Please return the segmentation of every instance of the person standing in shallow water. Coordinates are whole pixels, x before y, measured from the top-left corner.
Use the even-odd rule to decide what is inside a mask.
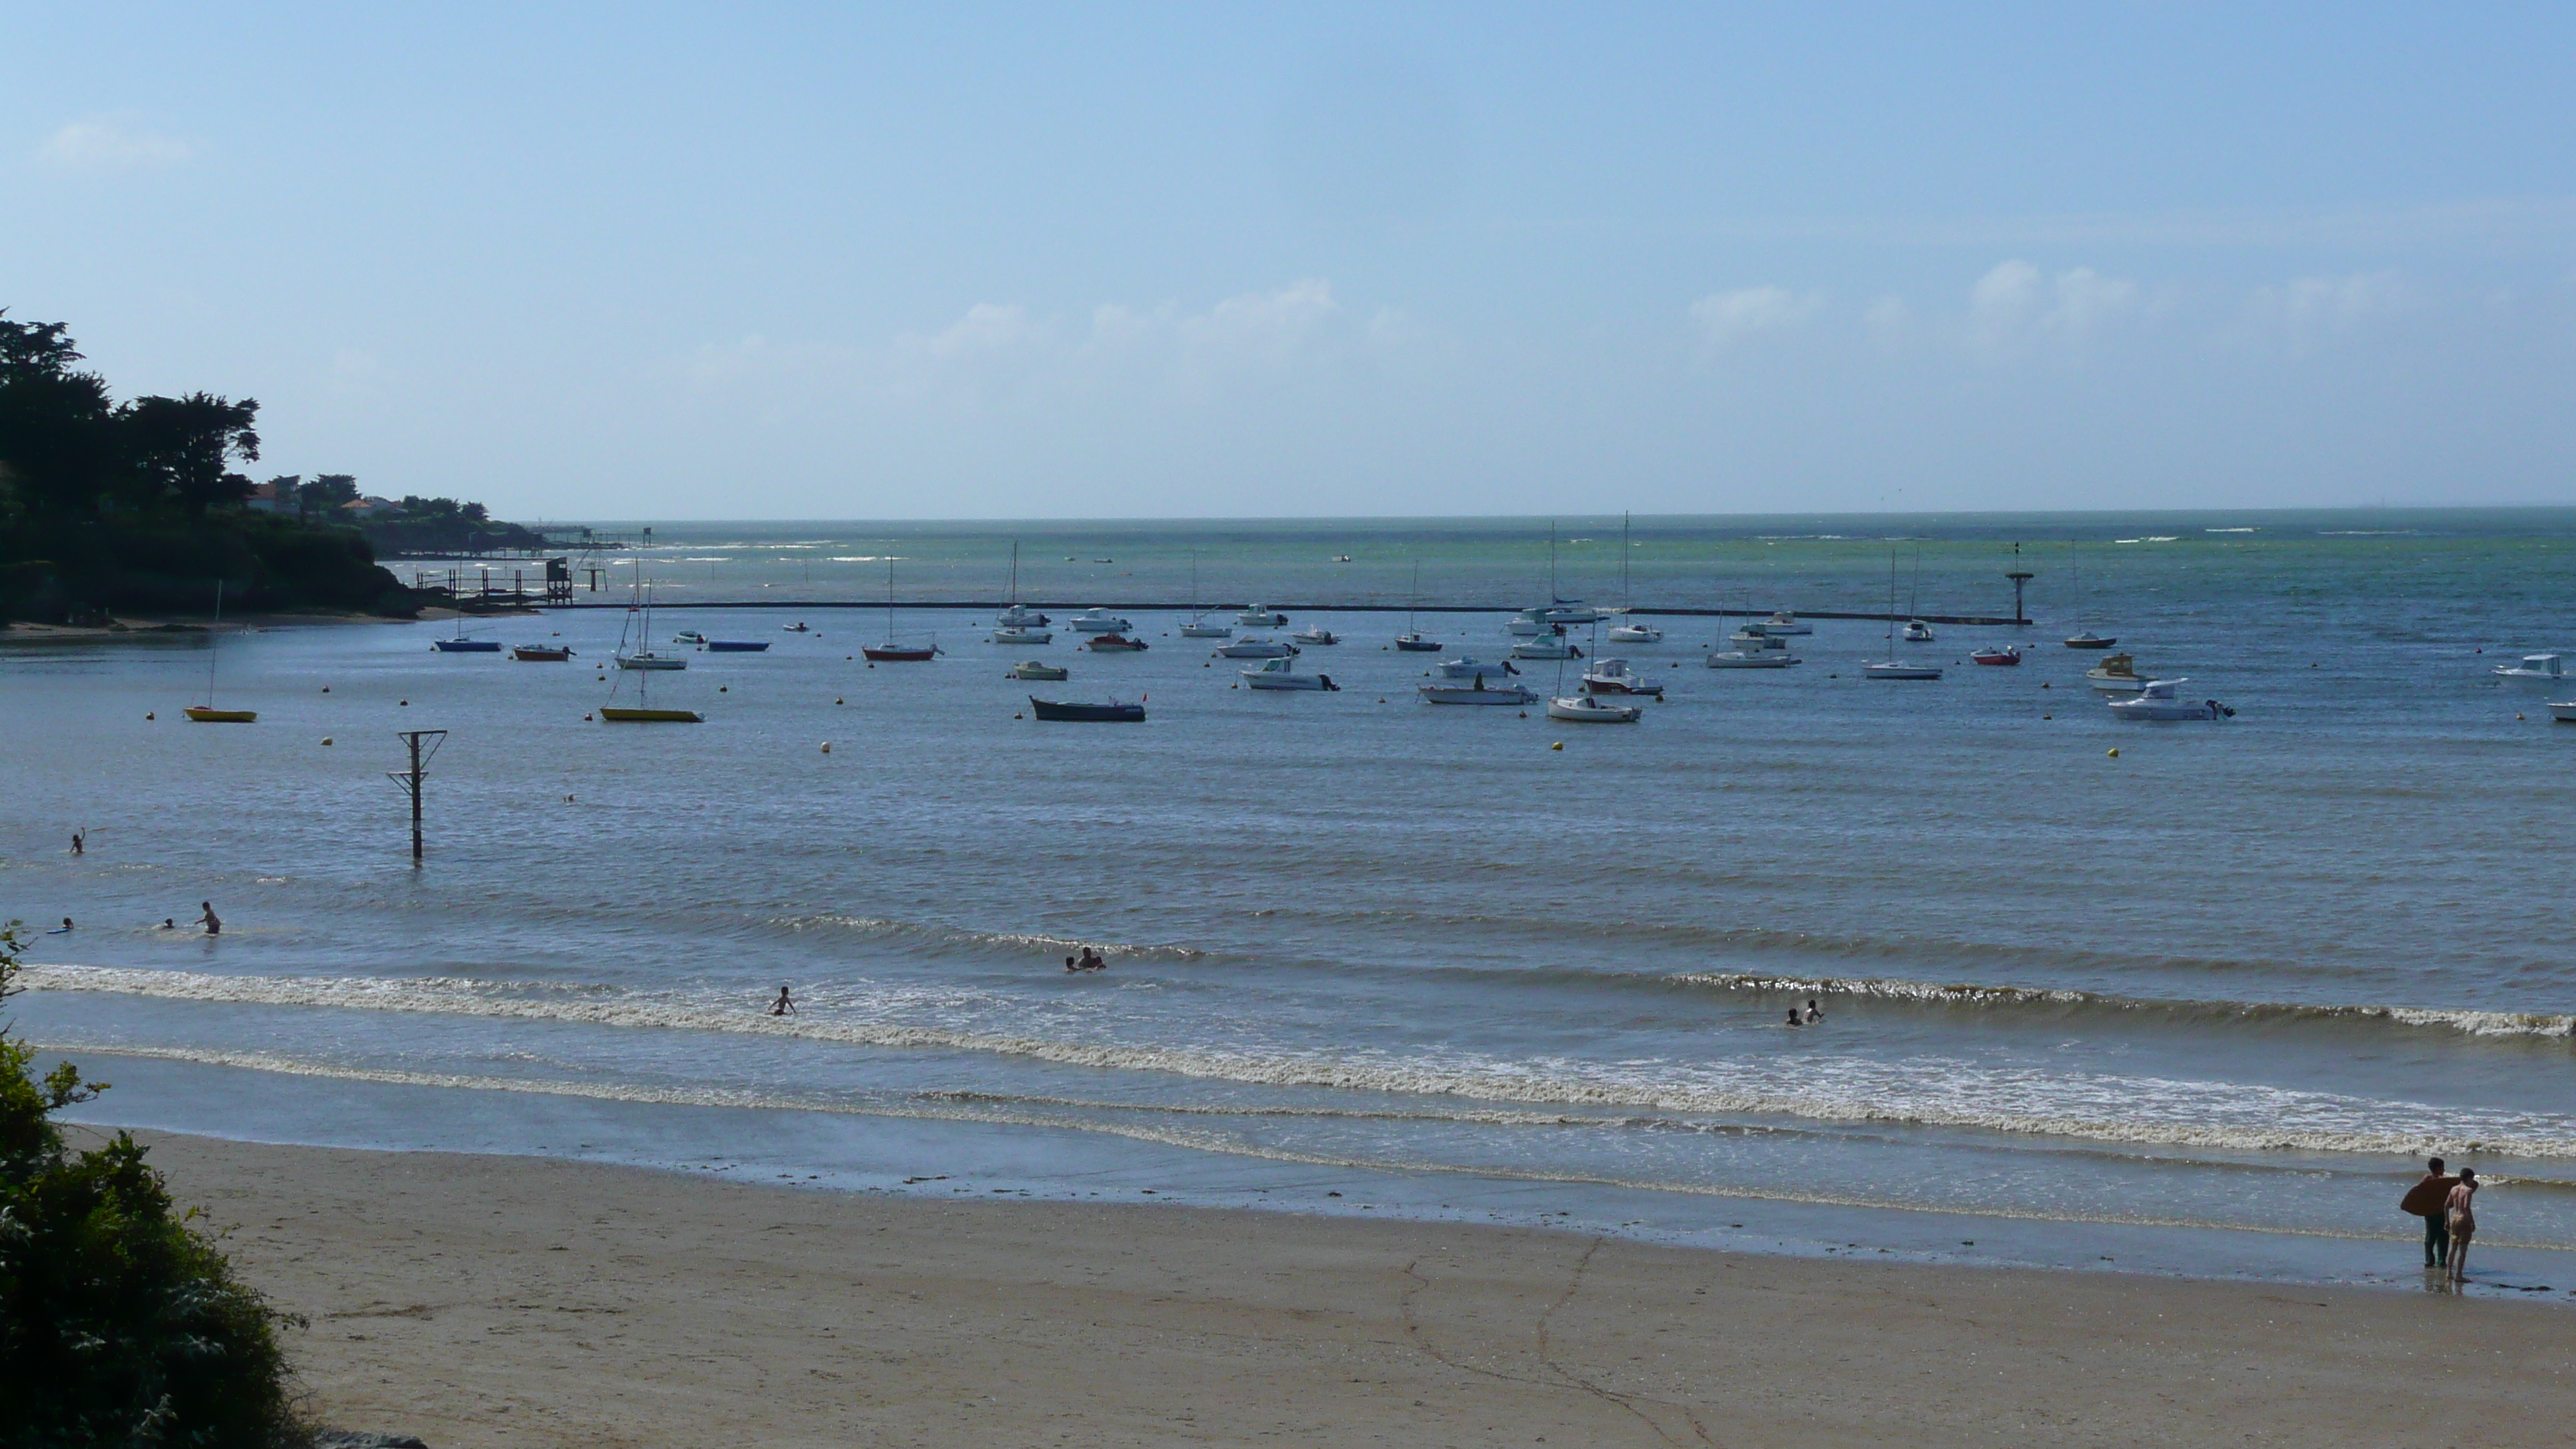
[[[2424,1218],[2424,1266],[2429,1269],[2448,1266],[2452,1247],[2447,1229],[2446,1210],[2449,1192],[2459,1179],[2447,1174],[2444,1159],[2429,1158],[2427,1175],[2407,1192],[2400,1203],[2400,1211]]]
[[[221,935],[222,925],[221,920],[213,910],[210,901],[203,901],[201,905],[202,914],[197,923],[204,927],[205,934],[209,936]]]
[[[2447,1197],[2444,1214],[2446,1229],[2450,1240],[2449,1279],[2454,1284],[2465,1283],[2465,1264],[2469,1245],[2476,1230],[2473,1201],[2480,1184],[2473,1168],[2463,1168]]]
[[[797,1010],[791,998],[789,987],[782,985],[777,997],[768,1014],[775,1016],[788,1016],[797,1014]]]

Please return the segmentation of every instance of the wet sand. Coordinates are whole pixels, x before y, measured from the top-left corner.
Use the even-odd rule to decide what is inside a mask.
[[[2428,1294],[1739,1256],[1523,1230],[1170,1207],[850,1195],[547,1160],[263,1146],[148,1133],[179,1200],[209,1208],[246,1276],[311,1323],[292,1340],[306,1383],[333,1426],[418,1434],[435,1449],[490,1446],[1314,1444],[1318,1445],[2534,1445],[2566,1443],[2576,1408],[2576,1312],[2534,1303]]]

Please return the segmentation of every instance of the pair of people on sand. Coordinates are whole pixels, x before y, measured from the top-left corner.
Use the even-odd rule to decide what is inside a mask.
[[[2464,1282],[2467,1250],[2475,1232],[2474,1197],[2480,1185],[2475,1168],[2463,1168],[2456,1176],[2448,1173],[2443,1158],[2429,1159],[2427,1175],[2401,1199],[2400,1210],[2425,1218],[2425,1268],[2444,1268],[2451,1283]]]
[[[1090,947],[1084,946],[1079,957],[1065,957],[1065,970],[1072,973],[1103,970],[1107,964],[1106,960]]]

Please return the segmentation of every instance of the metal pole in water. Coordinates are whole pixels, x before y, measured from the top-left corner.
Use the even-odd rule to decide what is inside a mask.
[[[389,772],[389,777],[409,796],[411,824],[411,856],[416,868],[422,863],[424,855],[423,808],[423,787],[427,760],[433,755],[448,733],[445,729],[399,732],[398,737],[406,742],[410,763],[408,771]]]

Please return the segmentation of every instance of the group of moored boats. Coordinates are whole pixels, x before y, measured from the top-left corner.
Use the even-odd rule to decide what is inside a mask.
[[[2495,666],[2491,672],[2502,680],[2545,685],[2553,688],[2568,683],[2561,655],[2554,653],[2536,653],[2522,656],[2516,663]],[[2576,723],[2576,698],[2557,701],[2543,701],[2554,721],[2561,723]]]

